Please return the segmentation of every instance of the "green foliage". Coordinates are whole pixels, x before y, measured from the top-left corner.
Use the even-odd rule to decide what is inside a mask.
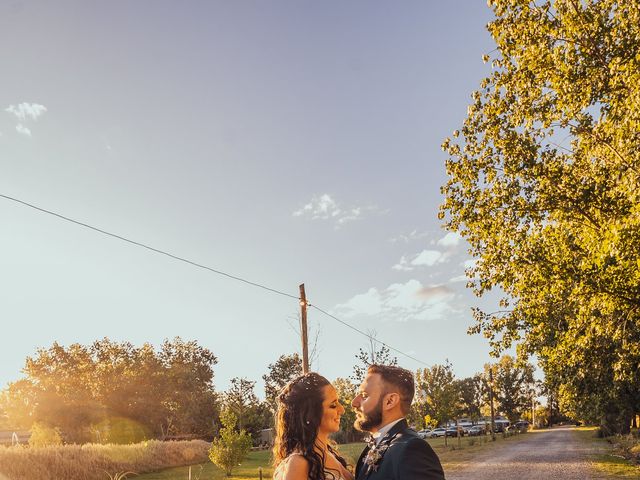
[[[505,294],[500,311],[488,313],[475,309],[476,324],[470,331],[485,333],[496,355],[517,342],[521,358],[536,353],[562,407],[597,418],[612,432],[627,432],[633,412],[640,409],[640,133],[640,3],[619,0],[569,1],[489,0],[496,17],[487,27],[498,45],[491,59],[492,72],[474,93],[462,129],[444,141],[443,148],[450,156],[446,164],[449,180],[442,188],[445,198],[440,214],[449,229],[459,231],[468,241],[478,264],[468,271],[471,285],[479,296],[498,286]]]
[[[66,348],[55,342],[50,348],[38,350],[35,356],[27,358],[24,370],[25,378],[10,384],[0,397],[0,407],[6,412],[9,422],[15,427],[30,427],[33,422],[42,422],[59,428],[68,442],[104,441],[104,435],[96,439],[97,432],[106,432],[98,426],[113,423],[114,419],[125,419],[143,435],[131,436],[132,440],[149,436],[162,436],[180,434],[210,434],[212,430],[211,419],[217,414],[217,399],[213,386],[213,367],[218,361],[212,353],[195,342],[186,342],[178,338],[166,340],[157,352],[149,343],[137,348],[127,342],[117,343],[106,338],[87,346],[73,344]]]
[[[478,420],[482,415],[482,408],[485,403],[486,389],[482,375],[477,374],[472,377],[456,380],[457,388],[459,392],[461,405],[460,414],[472,420]]]
[[[257,407],[259,403],[258,399],[254,392],[255,382],[244,378],[236,377],[231,379],[229,388],[224,394],[224,402],[226,409],[233,413],[237,419],[238,429],[242,430],[245,426],[249,417]]]
[[[345,410],[340,421],[340,431],[331,436],[339,443],[346,443],[353,442],[361,438],[362,434],[354,428],[354,423],[356,419],[356,414],[351,404],[357,393],[358,386],[347,378],[338,378],[332,383],[336,390],[338,398]]]
[[[277,396],[285,385],[294,378],[302,374],[302,361],[299,354],[295,353],[290,355],[281,355],[276,362],[268,366],[269,373],[262,376],[265,387],[265,399],[274,414],[277,409]]]
[[[511,423],[517,422],[530,407],[531,403],[533,383],[533,366],[527,362],[520,365],[516,364],[514,358],[509,355],[504,355],[498,363],[485,365],[485,378],[491,368],[493,376],[494,397],[499,411],[506,415]]]
[[[35,448],[62,445],[63,442],[62,437],[58,428],[51,427],[45,424],[37,422],[31,428],[31,434],[29,440],[29,446]]]
[[[251,435],[242,430],[239,433],[236,429],[237,419],[234,413],[230,409],[225,409],[220,416],[223,427],[219,433],[219,437],[214,440],[209,451],[209,459],[216,465],[224,470],[227,476],[231,476],[233,468],[238,465],[245,459],[251,448],[252,444]]]
[[[368,367],[373,364],[380,365],[397,365],[397,358],[390,355],[390,349],[384,344],[376,340],[376,331],[369,331],[369,345],[367,350],[360,348],[356,358],[359,362],[354,365],[352,379],[359,384],[364,380]]]
[[[237,419],[237,426],[238,430],[245,430],[258,440],[260,430],[272,427],[273,423],[273,414],[267,402],[260,402],[254,392],[255,382],[242,378],[236,378],[231,379],[231,384],[228,390],[223,394],[223,401],[226,408],[234,413]]]
[[[445,365],[434,365],[430,368],[418,369],[415,376],[416,392],[414,403],[421,417],[428,415],[438,425],[443,424],[454,418],[460,413],[461,409],[460,395],[451,364],[447,362]]]
[[[437,420],[436,419],[431,417],[431,415],[427,414],[423,417],[424,428],[436,428],[438,424]]]

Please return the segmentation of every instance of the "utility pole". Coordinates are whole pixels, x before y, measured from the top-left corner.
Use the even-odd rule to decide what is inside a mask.
[[[535,428],[535,392],[536,391],[532,390],[532,429]]]
[[[490,364],[489,371],[489,394],[490,398],[491,420],[491,429],[492,441],[495,441],[495,415],[493,397],[493,375],[491,366]]]
[[[307,324],[307,303],[304,283],[299,286],[300,295],[301,317],[301,331],[302,343],[303,365],[303,374],[309,373],[308,343]]]

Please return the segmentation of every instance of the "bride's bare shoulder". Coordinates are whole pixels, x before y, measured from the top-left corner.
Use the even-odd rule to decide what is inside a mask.
[[[307,480],[309,473],[309,465],[307,460],[301,454],[293,454],[283,461],[286,462],[283,474],[280,478],[283,480]]]

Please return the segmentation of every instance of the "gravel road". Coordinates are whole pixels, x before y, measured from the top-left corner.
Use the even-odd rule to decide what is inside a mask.
[[[510,445],[508,440],[488,454],[479,458],[460,469],[449,472],[445,471],[447,480],[553,480],[557,479],[566,480],[591,480],[596,478],[587,461],[587,455],[592,452],[588,447],[575,438],[571,427],[565,427],[526,433],[526,439]]]

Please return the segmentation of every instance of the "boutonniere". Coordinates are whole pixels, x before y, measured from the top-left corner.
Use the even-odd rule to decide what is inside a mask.
[[[368,442],[369,446],[369,450],[366,455],[364,460],[364,464],[367,465],[367,473],[372,471],[377,472],[379,465],[382,460],[384,455],[390,446],[391,442],[395,437],[396,435],[386,438],[385,438],[376,445],[374,440],[372,439]]]

